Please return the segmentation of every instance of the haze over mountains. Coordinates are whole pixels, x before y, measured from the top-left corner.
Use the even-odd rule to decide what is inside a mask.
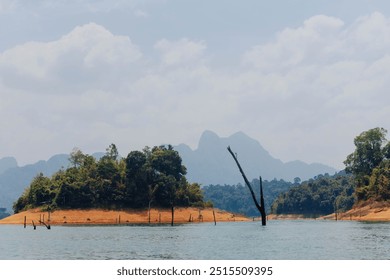
[[[229,137],[223,138],[210,131],[205,131],[200,138],[197,150],[193,150],[188,146],[182,143],[174,148],[180,153],[183,160],[183,164],[187,167],[187,179],[191,182],[197,182],[203,185],[216,184],[231,184],[243,183],[243,180],[233,159],[227,150],[227,146],[231,146],[232,150],[237,153],[238,159],[249,180],[257,178],[261,175],[263,179],[270,180],[276,178],[288,181],[292,181],[295,177],[299,177],[303,180],[325,173],[333,174],[338,170],[319,163],[308,164],[301,161],[295,161],[284,163],[278,159],[273,158],[261,145],[260,143],[241,132],[237,132]],[[52,156],[48,161],[41,160],[36,163],[19,167],[15,158],[7,157],[0,160],[0,207],[6,207],[8,211],[12,211],[12,204],[22,193],[36,175],[41,172],[46,176],[50,176],[59,169],[68,167],[69,163],[67,154],[61,154]],[[97,153],[93,155],[99,159],[103,154]]]
[[[295,177],[305,180],[313,177],[317,175],[327,173],[332,174],[338,171],[331,167],[318,163],[314,163],[308,164],[298,160],[285,163],[278,159],[273,158],[261,145],[257,140],[251,138],[242,132],[238,132],[226,138],[220,137],[212,131],[205,131],[200,138],[197,150],[192,150],[189,146],[182,144],[174,148],[180,153],[188,172],[187,177],[189,181],[197,182],[203,185],[216,184],[236,184],[243,181],[242,177],[233,159],[227,150],[228,145],[237,155],[240,163],[245,173],[249,180],[262,176],[262,178],[267,180],[278,179],[283,179],[287,181],[293,181]]]

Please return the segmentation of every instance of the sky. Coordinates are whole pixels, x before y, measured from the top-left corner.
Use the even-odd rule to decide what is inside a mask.
[[[345,157],[354,150],[353,139],[363,131],[377,127],[390,128],[390,2],[386,0],[317,0],[273,1],[251,0],[242,1],[222,0],[209,1],[201,0],[66,0],[0,0],[0,157],[13,156],[22,165],[49,158],[55,154],[71,152],[75,146],[87,153],[103,151],[114,142],[122,155],[149,146],[185,143],[195,150],[203,130],[212,130],[223,138],[241,131],[260,142],[271,155],[284,161],[301,160],[309,163],[320,162],[342,170]]]

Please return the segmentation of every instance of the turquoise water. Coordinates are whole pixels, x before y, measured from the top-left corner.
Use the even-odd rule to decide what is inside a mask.
[[[25,229],[20,225],[0,225],[0,260],[39,260],[43,259],[70,260],[86,259],[90,260],[113,259],[119,260],[134,259],[238,259],[304,260],[379,259],[390,259],[390,223],[371,223],[351,221],[327,221],[299,220],[297,221],[269,221],[266,227],[262,227],[259,222],[220,223],[215,226],[211,223],[178,225],[173,227],[167,225],[159,226],[54,226],[49,231],[44,227],[39,227],[34,231],[31,226]]]

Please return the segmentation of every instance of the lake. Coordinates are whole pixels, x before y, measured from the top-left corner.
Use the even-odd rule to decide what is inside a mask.
[[[259,222],[242,222],[218,223],[215,227],[214,223],[189,224],[177,225],[173,227],[166,225],[153,226],[143,225],[97,226],[53,226],[50,231],[43,227],[37,227],[36,231],[30,226],[24,229],[22,225],[0,225],[0,260],[77,260],[81,259],[96,260],[104,260],[108,259],[121,260],[133,259],[144,260],[176,259],[207,260],[249,259],[292,260],[351,260],[355,259],[362,260],[369,259],[374,260],[390,258],[390,223],[375,223],[351,221],[295,220],[290,221],[272,220],[263,228]]]

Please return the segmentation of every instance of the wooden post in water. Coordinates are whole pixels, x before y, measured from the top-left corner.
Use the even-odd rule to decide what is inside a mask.
[[[216,226],[216,218],[214,209],[213,208],[213,213],[214,223]]]
[[[151,201],[149,201],[148,214],[148,224],[152,223],[151,222]]]
[[[32,219],[33,229],[36,230],[36,226],[33,220]]]
[[[24,228],[26,228],[26,216],[24,216]]]
[[[42,221],[43,226],[44,224],[49,231],[51,228],[51,226],[50,225],[43,222]]]
[[[174,224],[174,206],[172,206],[171,209],[172,218],[171,219],[171,226],[175,225]]]

